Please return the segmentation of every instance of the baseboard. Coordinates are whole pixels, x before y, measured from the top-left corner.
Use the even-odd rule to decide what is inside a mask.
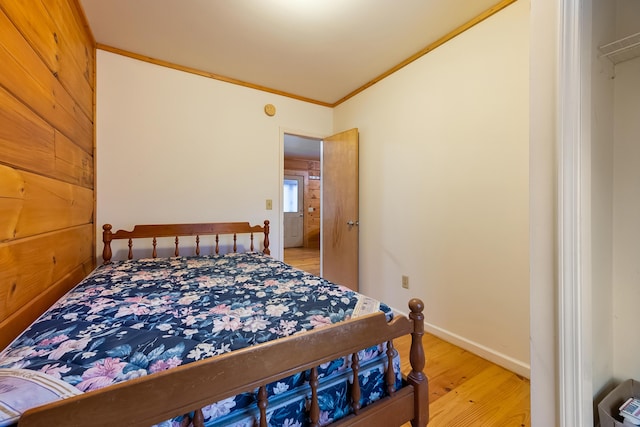
[[[492,349],[445,330],[436,326],[425,322],[425,331],[430,333],[444,340],[479,356],[491,362],[501,366],[508,370],[526,378],[530,378],[530,365],[496,351]],[[428,359],[428,349],[424,349],[426,353]]]
[[[530,378],[530,364],[526,363],[505,355],[492,349],[465,338],[429,323],[425,322],[425,331],[441,339],[479,356],[508,370],[528,379]],[[407,313],[400,310],[392,309],[398,315],[407,316]],[[428,349],[425,350],[428,362]]]

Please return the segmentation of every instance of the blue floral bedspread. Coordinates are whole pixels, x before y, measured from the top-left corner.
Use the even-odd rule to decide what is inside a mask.
[[[87,391],[252,345],[336,323],[367,312],[382,310],[390,320],[392,312],[389,307],[355,292],[299,270],[261,253],[234,254],[123,261],[99,267],[76,287],[47,311],[6,349],[0,353],[0,368],[16,368],[40,371],[74,386],[81,391]],[[253,393],[247,393],[211,406],[205,412],[211,420],[253,403]],[[305,386],[305,372],[269,386],[269,392],[274,396],[294,388]],[[322,367],[321,375],[342,374],[348,366],[348,361],[341,359]],[[363,362],[379,358],[384,351],[382,347],[363,351]],[[380,363],[370,369],[373,374],[384,371]],[[373,401],[384,388],[372,387]],[[303,425],[285,418],[281,425]],[[325,417],[332,419],[334,415],[326,413]]]

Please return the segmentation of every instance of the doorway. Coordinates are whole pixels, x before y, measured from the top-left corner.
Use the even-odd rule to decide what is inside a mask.
[[[284,261],[295,267],[316,275],[320,275],[320,259],[321,187],[321,159],[322,139],[285,133],[284,137],[283,226],[283,241]],[[297,205],[292,201],[297,197]]]

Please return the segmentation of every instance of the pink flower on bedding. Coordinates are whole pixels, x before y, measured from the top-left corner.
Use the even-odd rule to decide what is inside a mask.
[[[209,309],[209,313],[214,314],[227,314],[232,310],[229,306],[225,304],[222,304]]]
[[[61,379],[61,374],[65,374],[71,370],[71,368],[67,366],[61,366],[57,364],[52,365],[48,364],[44,366],[39,370],[39,371],[47,374],[59,379]]]
[[[310,318],[310,322],[314,329],[320,328],[328,326],[332,324],[330,318],[320,315],[315,315]]]
[[[63,342],[54,350],[48,355],[48,360],[57,360],[61,359],[63,355],[69,352],[74,351],[83,350],[88,344],[91,338],[83,338],[79,340],[68,340]]]
[[[108,357],[100,361],[97,361],[93,366],[85,371],[82,376],[83,381],[75,386],[82,391],[95,390],[106,386],[112,384],[117,376],[121,375],[124,368],[127,364],[126,362],[121,362],[119,358],[114,358]]]
[[[66,334],[62,334],[53,337],[44,339],[37,344],[40,346],[45,346],[54,345],[60,343],[69,339],[69,338]]]
[[[153,373],[162,371],[173,368],[180,365],[182,361],[175,356],[165,360],[158,360],[153,363],[149,368],[149,372]]]

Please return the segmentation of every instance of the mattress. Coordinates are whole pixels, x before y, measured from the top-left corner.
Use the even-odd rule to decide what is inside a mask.
[[[4,412],[4,425],[12,423],[28,405],[20,397],[18,405],[10,399],[23,395],[10,374],[15,372],[20,381],[53,384],[65,393],[81,393],[260,343],[308,331],[375,311],[383,311],[390,321],[393,312],[388,306],[365,296],[302,271],[260,253],[232,254],[196,257],[179,257],[122,261],[98,267],[91,274],[47,311],[0,354],[0,372],[9,373],[0,377],[0,418]],[[271,425],[304,425],[300,409],[310,393],[306,371],[268,385],[270,397],[268,411]],[[324,424],[348,414],[347,382],[352,381],[348,359],[340,359],[320,367],[321,414]],[[250,425],[257,411],[254,390],[205,407],[204,411],[208,425]],[[361,356],[362,404],[375,400],[384,394],[385,348],[381,346],[363,350]],[[25,380],[27,371],[36,372],[48,381]],[[181,421],[179,417],[162,424],[167,426]]]

